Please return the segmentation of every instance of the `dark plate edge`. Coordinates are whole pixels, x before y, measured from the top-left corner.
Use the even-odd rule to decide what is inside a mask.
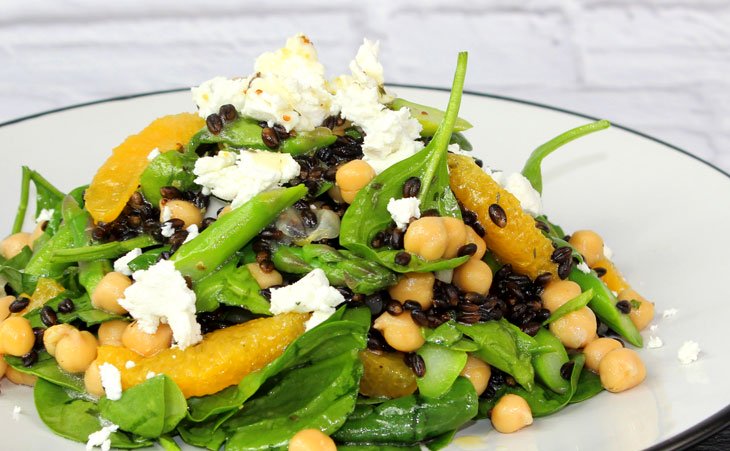
[[[718,432],[730,424],[730,404],[721,410],[694,426],[664,441],[647,448],[646,451],[670,450],[684,449]],[[128,95],[118,96],[81,103],[44,111],[21,117],[0,123],[0,127],[6,126],[32,119],[68,110],[104,103],[127,100],[141,97],[185,91],[190,88],[172,88],[174,89],[161,90]],[[599,118],[562,108],[531,101],[513,98],[512,97],[465,90],[466,94],[528,105],[559,112],[594,121]],[[631,128],[611,122],[611,126],[639,136],[670,148],[706,165],[729,178],[729,173],[709,162],[687,151],[667,142]],[[449,88],[393,83],[387,83],[388,86],[449,92]]]

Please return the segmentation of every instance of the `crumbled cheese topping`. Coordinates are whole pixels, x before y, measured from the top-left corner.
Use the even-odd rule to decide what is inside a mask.
[[[315,269],[293,284],[279,288],[271,289],[271,303],[270,310],[273,315],[289,312],[312,313],[311,317],[306,324],[306,330],[311,329],[325,320],[335,312],[335,306],[345,302],[343,295],[335,288],[330,286],[329,282],[323,270]]]
[[[588,265],[584,262],[581,262],[575,266],[580,271],[585,274],[589,274],[591,270]]]
[[[20,406],[16,405],[13,408],[12,415],[12,419],[16,421],[18,421],[20,418],[20,414],[22,413],[22,409]]]
[[[175,232],[175,230],[171,223],[165,222],[161,227],[161,235],[168,238],[172,236]]]
[[[154,160],[155,158],[161,154],[161,153],[157,147],[155,147],[155,148],[151,150],[149,154],[147,156],[147,160],[150,161]]]
[[[52,209],[41,209],[41,210],[38,214],[35,220],[36,224],[40,224],[44,222],[49,221],[51,220],[56,210]]]
[[[678,358],[681,363],[685,365],[689,364],[697,360],[698,356],[701,351],[698,343],[690,340],[691,341],[685,341],[678,351]]]
[[[195,183],[202,185],[206,193],[210,193],[223,200],[232,201],[232,208],[236,208],[260,193],[278,187],[300,174],[300,166],[289,154],[254,150],[242,150],[239,154],[223,151],[212,157],[203,157],[197,160],[193,171],[196,176]]]
[[[188,287],[184,278],[180,272],[176,270],[174,264],[167,260],[162,260],[146,270],[137,271],[133,273],[134,283],[124,291],[124,298],[118,300],[119,304],[129,312],[133,318],[137,320],[140,330],[149,334],[155,334],[160,322],[169,324],[172,330],[175,345],[182,349],[198,343],[202,340],[201,329],[195,318],[195,293]]]
[[[663,341],[657,336],[653,336],[652,334],[649,339],[647,346],[651,349],[661,348],[663,345]]]
[[[393,220],[398,228],[403,228],[408,225],[408,224],[412,218],[420,219],[420,203],[418,198],[414,197],[408,197],[400,199],[390,198],[387,207],[387,211],[390,213]]]
[[[172,220],[172,211],[170,207],[166,205],[162,207],[161,214],[161,222],[165,222],[170,220],[171,218]]]
[[[460,149],[462,148],[456,143],[448,144],[447,151],[457,155],[467,156],[473,158],[473,154],[471,152]],[[490,173],[491,175],[491,170]]]
[[[542,212],[542,203],[540,194],[534,189],[528,179],[519,173],[515,173],[507,174],[499,171],[491,173],[485,171],[503,188],[515,196],[520,203],[523,210],[532,216],[539,216]]]
[[[196,238],[199,234],[199,229],[197,225],[196,224],[192,224],[185,230],[189,233],[183,243],[184,244]]]
[[[104,363],[98,366],[101,379],[101,383],[107,398],[112,401],[120,399],[122,395],[121,372],[113,365],[109,363]]]
[[[666,319],[674,316],[678,313],[678,310],[675,308],[671,308],[663,311],[662,316],[662,318]]]
[[[240,78],[230,79],[219,76],[203,83],[199,86],[191,89],[194,103],[198,106],[198,113],[201,117],[206,118],[212,114],[217,114],[222,106],[226,104],[232,104],[238,112],[243,109],[245,102],[245,94],[250,82],[250,78]]]
[[[658,329],[658,325],[656,324],[652,324],[649,326],[649,330],[651,333],[655,333]]]
[[[100,447],[102,451],[109,451],[111,447],[111,441],[110,436],[120,428],[116,425],[105,421],[102,424],[102,429],[93,433],[89,434],[87,443],[86,444],[86,450],[91,450],[95,447]]]
[[[131,276],[132,272],[128,265],[131,261],[138,257],[142,254],[142,250],[139,248],[135,248],[123,256],[118,259],[114,262],[114,271],[119,272],[127,276]]]

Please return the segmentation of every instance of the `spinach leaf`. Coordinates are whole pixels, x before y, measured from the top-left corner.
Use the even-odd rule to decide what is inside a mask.
[[[596,374],[584,367],[581,372],[577,388],[570,401],[571,404],[581,402],[593,397],[604,390],[600,381],[600,377]]]
[[[30,260],[32,256],[32,252],[30,248],[26,246],[17,255],[10,259],[6,259],[0,255],[0,277],[7,281],[7,282],[15,293],[21,293],[24,291],[23,280],[23,270]]]
[[[122,316],[113,314],[97,309],[92,305],[88,294],[84,294],[76,297],[71,296],[67,291],[47,301],[44,305],[50,306],[57,312],[57,316],[60,323],[70,323],[78,318],[89,326],[115,319],[122,319]],[[40,320],[40,307],[27,313],[25,316],[30,322],[32,327],[45,327]],[[74,310],[68,313],[64,313],[58,312],[58,306],[65,298],[70,298],[74,304]]]
[[[194,179],[193,169],[198,156],[194,151],[188,151],[183,153],[174,150],[170,150],[155,157],[148,165],[140,177],[140,185],[142,193],[148,202],[155,206],[159,205],[161,199],[160,188],[167,186],[172,186],[184,192],[189,190],[195,186]]]
[[[36,409],[41,419],[53,432],[62,437],[79,442],[86,443],[89,435],[102,428],[98,405],[83,396],[84,395],[54,384],[43,379],[39,379],[34,388],[34,398]],[[151,446],[153,442],[144,438],[118,431],[111,434],[110,438],[112,447],[130,449]]]
[[[101,416],[115,424],[124,430],[143,437],[156,438],[173,430],[186,415],[187,411],[187,405],[184,395],[172,379],[165,375],[158,375],[147,380],[143,383],[127,389],[119,400],[113,401],[105,397],[100,399],[99,406]]]
[[[181,451],[181,449],[177,443],[170,437],[166,436],[162,436],[158,438],[158,444],[166,451]]]
[[[463,369],[467,361],[467,356],[466,352],[453,350],[446,347],[435,344],[425,343],[421,348],[417,350],[417,354],[423,358],[426,368],[426,372],[423,377],[417,377],[417,383],[420,394],[425,397],[436,398],[441,396],[447,392],[458,377]]]
[[[48,235],[52,235],[60,221],[60,210],[57,205],[63,200],[65,195],[37,172],[23,165],[21,180],[21,196],[12,230],[12,233],[17,233],[21,231],[24,223],[28,204],[30,188],[30,184],[32,181],[36,189],[36,213],[38,213],[43,209],[55,209],[53,217],[49,223]]]
[[[43,351],[39,353],[38,360],[32,367],[25,367],[22,362],[22,358],[13,356],[5,355],[5,361],[12,367],[20,372],[37,376],[39,378],[60,386],[83,393],[85,391],[84,382],[82,376],[70,374],[60,368],[54,359],[48,352]]]
[[[469,325],[457,324],[458,329],[465,335],[471,338],[480,348],[474,353],[484,361],[513,376],[517,382],[528,390],[532,390],[534,383],[534,371],[531,361],[533,352],[537,347],[535,340],[504,320]]]
[[[538,378],[541,382],[553,391],[561,394],[567,392],[570,388],[569,382],[562,377],[561,372],[562,366],[569,361],[568,355],[561,341],[548,330],[544,328],[540,328],[534,338],[537,342],[539,346],[548,348],[549,351],[533,356],[532,363]]]
[[[349,251],[336,249],[326,245],[318,244],[307,244],[302,247],[292,246],[280,246],[272,253],[272,261],[278,270],[293,274],[306,274],[316,268],[323,269],[330,283],[335,286],[346,286],[356,293],[369,294],[384,290],[397,282],[397,277],[392,271],[377,263],[357,256]]]
[[[333,436],[336,441],[345,445],[415,445],[419,442],[432,438],[459,428],[477,414],[478,406],[478,399],[472,383],[460,376],[443,396],[436,398],[428,398],[415,394],[386,401],[378,405],[358,404],[345,423]]]
[[[131,271],[145,270],[156,263],[157,263],[161,254],[170,250],[170,246],[162,246],[157,248],[153,248],[145,251],[139,256],[130,261],[128,265]]]
[[[246,266],[236,267],[237,259],[233,258],[219,269],[195,284],[194,289],[196,293],[196,311],[202,312],[215,310],[220,304],[243,307],[255,314],[270,315],[270,304],[260,293],[260,287]]]
[[[395,255],[402,251],[394,250],[378,250],[372,247],[370,243],[375,235],[387,227],[392,221],[386,206],[391,198],[400,199],[404,182],[412,177],[418,177],[421,181],[421,188],[418,195],[421,211],[435,209],[442,216],[460,217],[460,210],[457,201],[450,188],[447,164],[447,148],[458,114],[466,68],[466,53],[460,53],[449,102],[445,116],[434,137],[424,149],[412,156],[391,166],[373,179],[367,186],[360,190],[343,217],[341,223],[340,244],[361,257],[377,262],[397,272],[427,272],[453,268],[465,262],[466,257],[429,262],[417,256],[412,256],[408,265],[395,264]]]

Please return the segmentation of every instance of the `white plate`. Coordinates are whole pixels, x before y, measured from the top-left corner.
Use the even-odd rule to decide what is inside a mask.
[[[479,422],[462,432],[450,449],[628,450],[654,446],[677,447],[727,423],[730,416],[730,352],[725,334],[730,316],[730,260],[725,253],[730,249],[730,178],[721,171],[666,144],[631,131],[615,127],[572,143],[545,161],[544,205],[551,218],[568,231],[585,228],[598,229],[615,253],[615,261],[637,290],[656,303],[658,331],[665,347],[639,351],[649,371],[645,383],[631,391],[616,395],[605,392],[586,402],[573,405],[552,416],[536,420],[532,426],[516,434],[502,435],[492,430],[488,422]],[[191,109],[190,96],[185,92],[172,92],[89,104],[0,126],[0,191],[6,195],[5,214],[0,216],[0,230],[9,231],[17,200],[21,164],[35,168],[65,191],[88,182],[113,147],[158,116]],[[549,138],[589,120],[579,115],[514,100],[465,94],[461,114],[476,126],[467,133],[479,156],[490,166],[518,172],[530,151]],[[33,449],[76,450],[84,447],[57,437],[43,426],[33,408],[31,390],[2,382],[0,401],[0,429],[4,449]],[[395,90],[405,98],[439,107],[445,106],[448,94],[439,90],[399,87]],[[699,361],[683,367],[677,359],[677,349],[686,340],[696,340],[702,348]],[[671,308],[679,309],[676,317],[661,319],[661,311]],[[16,422],[11,419],[15,404],[24,409]]]

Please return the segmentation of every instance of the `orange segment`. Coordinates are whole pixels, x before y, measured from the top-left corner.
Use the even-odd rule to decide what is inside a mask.
[[[35,290],[31,296],[27,296],[26,294],[21,294],[20,297],[27,297],[31,299],[31,301],[26,308],[19,312],[13,314],[13,316],[22,316],[31,311],[44,305],[48,301],[64,292],[65,288],[53,279],[45,278],[39,278]]]
[[[416,374],[404,363],[404,354],[399,352],[395,353],[378,353],[365,349],[358,354],[363,365],[364,372],[360,382],[360,393],[369,397],[378,397],[397,398],[412,394],[417,388]]]
[[[264,367],[282,354],[286,347],[305,331],[304,323],[310,316],[306,314],[288,313],[272,317],[256,319],[246,323],[218,330],[205,335],[203,341],[197,345],[182,350],[175,348],[168,349],[150,357],[145,358],[126,348],[113,346],[102,346],[98,348],[97,364],[111,363],[121,371],[123,389],[140,384],[146,380],[148,373],[165,374],[174,380],[186,397],[210,395],[230,386],[237,384],[248,374]],[[126,362],[132,360],[136,366],[126,369]]]
[[[534,278],[545,272],[556,274],[558,266],[550,260],[553,249],[551,242],[536,228],[534,218],[523,211],[518,200],[510,193],[502,188],[488,175],[479,168],[470,157],[449,154],[450,185],[457,199],[468,209],[475,212],[487,232],[484,238],[487,246],[501,262],[511,264],[514,270]],[[506,214],[507,222],[505,227],[501,228],[494,224],[490,218],[488,211],[491,204],[499,204]]]
[[[614,264],[603,256],[593,267],[594,268],[598,267],[606,269],[606,273],[600,278],[608,287],[612,291],[619,293],[625,289],[630,288],[629,284],[623,277]]]
[[[130,197],[138,187],[140,177],[149,162],[147,157],[155,147],[161,152],[182,148],[205,124],[204,120],[194,113],[182,113],[175,115],[164,116],[155,120],[138,134],[129,136],[124,142],[113,150],[111,155],[97,172],[85,195],[86,208],[96,222],[112,222],[120,214]]]

